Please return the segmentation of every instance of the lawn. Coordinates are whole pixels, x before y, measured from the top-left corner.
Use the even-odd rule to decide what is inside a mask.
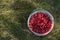
[[[0,0],[0,40],[60,40],[60,0]],[[48,11],[53,15],[54,19],[54,24],[55,22],[53,30],[47,35],[42,37],[42,36],[39,37],[34,35],[28,28],[27,24],[27,20],[29,16],[29,14],[34,10],[39,9],[41,9],[39,8],[44,9]]]

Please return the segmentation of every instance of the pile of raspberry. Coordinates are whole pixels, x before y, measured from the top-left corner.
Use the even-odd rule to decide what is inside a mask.
[[[42,34],[46,33],[47,32],[51,29],[52,23],[52,22],[49,15],[43,12],[37,12],[36,14],[32,15],[29,21],[29,25],[31,30],[37,33]]]

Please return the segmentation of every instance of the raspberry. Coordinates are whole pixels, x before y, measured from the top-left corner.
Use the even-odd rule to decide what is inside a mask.
[[[39,12],[37,13],[31,16],[33,17],[30,18],[29,25],[32,30],[33,31],[40,34],[43,34],[47,32],[51,29],[52,23],[51,19],[50,19],[49,15],[43,12]]]

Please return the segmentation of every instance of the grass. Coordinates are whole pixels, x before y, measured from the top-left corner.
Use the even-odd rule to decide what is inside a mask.
[[[60,40],[60,0],[0,0],[0,40]],[[54,17],[55,21],[55,25],[52,31],[52,32],[47,35],[42,37],[38,37],[36,36],[31,33],[27,26],[27,20],[29,15],[33,10],[38,9],[40,8],[44,9],[50,12]]]

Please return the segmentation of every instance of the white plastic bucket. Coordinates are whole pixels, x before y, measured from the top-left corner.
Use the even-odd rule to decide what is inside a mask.
[[[37,36],[42,36],[46,35],[52,31],[54,24],[54,19],[52,15],[50,15],[52,14],[47,11],[43,9],[38,9],[40,10],[36,10],[31,13],[28,18],[27,24],[30,31]],[[50,16],[51,21],[52,19],[52,24],[51,29],[47,32],[43,34],[41,34],[37,33],[32,30],[31,29],[29,25],[29,23],[31,16],[32,16],[38,12],[41,12],[42,11]]]

